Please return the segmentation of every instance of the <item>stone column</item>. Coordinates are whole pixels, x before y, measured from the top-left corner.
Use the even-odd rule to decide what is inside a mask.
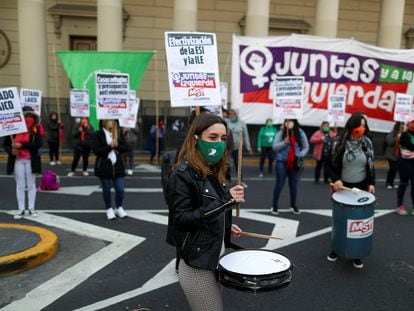
[[[248,0],[247,5],[246,19],[245,34],[247,36],[267,36],[269,32],[269,11],[270,7],[269,0]]]
[[[197,12],[198,0],[175,0],[174,7],[174,31],[197,31]]]
[[[404,15],[405,4],[405,0],[382,0],[381,7],[381,11],[380,15],[378,36],[377,41],[377,45],[382,47],[389,48],[400,49],[401,45],[402,31]]]
[[[123,31],[122,24],[123,23],[122,16],[122,0],[97,0],[97,47],[99,51],[118,51],[122,50]]]
[[[46,35],[46,26],[45,5],[44,0],[18,0],[18,18],[19,40],[20,70],[20,87],[25,88],[37,89],[42,91],[42,97],[48,97],[48,55]]]
[[[335,38],[337,35],[338,16],[339,8],[339,0],[317,0],[316,9],[315,23],[315,27],[314,34],[318,36],[321,36]]]

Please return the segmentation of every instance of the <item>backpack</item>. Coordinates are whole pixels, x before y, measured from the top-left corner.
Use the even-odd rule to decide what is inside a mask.
[[[41,179],[40,190],[57,190],[60,188],[60,184],[59,179],[56,173],[52,171],[47,171],[43,173],[42,172]]]

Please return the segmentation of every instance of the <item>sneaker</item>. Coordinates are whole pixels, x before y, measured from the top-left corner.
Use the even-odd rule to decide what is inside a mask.
[[[364,265],[363,264],[361,260],[359,259],[353,259],[352,262],[354,267],[359,269],[363,268]]]
[[[297,206],[291,206],[290,209],[292,212],[293,213],[298,215],[299,213],[300,215],[300,212]]]
[[[248,186],[245,182],[241,182],[241,184],[246,190],[248,187]]]
[[[61,165],[62,164],[61,161],[57,160],[59,161],[56,161],[57,166],[58,165]]]
[[[68,173],[67,176],[69,177],[73,177],[75,174],[76,173],[72,171]]]
[[[399,186],[397,185],[392,186],[396,189],[398,189]]]
[[[125,218],[127,215],[127,214],[123,208],[122,206],[120,207],[119,207],[115,209],[114,208],[115,215],[121,218]]]
[[[401,205],[395,210],[398,214],[403,215],[408,215],[408,213],[404,205]]]
[[[263,173],[260,173],[259,176],[261,178],[264,176]]]
[[[270,209],[270,213],[274,215],[278,215],[279,214],[278,209],[273,208],[273,205]]]
[[[33,209],[29,209],[29,216],[34,217],[38,217],[39,216],[37,212]]]
[[[387,187],[385,188],[389,189],[393,189],[393,186],[389,184],[385,186]]]
[[[133,175],[133,171],[130,169],[127,170],[127,175],[129,175],[129,176]]]
[[[51,166],[55,166],[56,164],[56,162],[55,161],[51,161],[50,164]]]
[[[83,171],[82,174],[84,176],[89,176],[89,172],[87,171]]]
[[[327,260],[331,262],[333,262],[337,261],[338,257],[338,255],[333,251],[327,256]]]
[[[20,219],[24,217],[25,213],[24,209],[23,211],[19,211],[14,215],[14,219]]]
[[[112,220],[116,218],[115,212],[113,208],[110,208],[106,210],[107,219],[110,220]]]

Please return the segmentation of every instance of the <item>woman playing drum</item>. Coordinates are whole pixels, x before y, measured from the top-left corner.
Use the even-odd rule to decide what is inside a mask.
[[[338,191],[343,189],[343,187],[356,188],[367,191],[371,193],[375,192],[374,152],[372,142],[368,135],[369,129],[365,115],[360,112],[354,112],[346,122],[344,130],[339,136],[334,139],[328,159],[326,167],[328,172],[329,177],[333,183],[333,190]],[[361,258],[352,258],[354,267],[362,269],[363,265]],[[333,251],[326,257],[330,261],[337,261],[338,255]]]
[[[224,253],[226,236],[232,235],[237,236],[241,235],[241,230],[237,225],[231,224],[231,209],[237,202],[244,202],[244,188],[238,184],[228,190],[226,177],[227,171],[226,136],[227,130],[226,122],[220,117],[207,113],[202,113],[193,121],[178,157],[178,163],[168,182],[167,189],[167,198],[169,209],[169,224],[167,241],[177,247],[179,282],[188,300],[192,310],[222,310],[223,306],[220,285],[216,278],[215,272],[217,268],[220,256]]]

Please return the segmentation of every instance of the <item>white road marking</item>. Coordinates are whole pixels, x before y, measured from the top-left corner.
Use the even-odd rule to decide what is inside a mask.
[[[60,189],[52,191],[41,191],[41,193],[50,194],[58,194],[73,195],[90,196],[92,193],[97,192],[102,192],[102,190],[99,185],[91,185],[89,186],[80,186],[64,187],[60,187]],[[130,193],[160,193],[162,192],[162,188],[125,188],[124,191]],[[114,189],[111,189],[112,192],[114,192]]]

